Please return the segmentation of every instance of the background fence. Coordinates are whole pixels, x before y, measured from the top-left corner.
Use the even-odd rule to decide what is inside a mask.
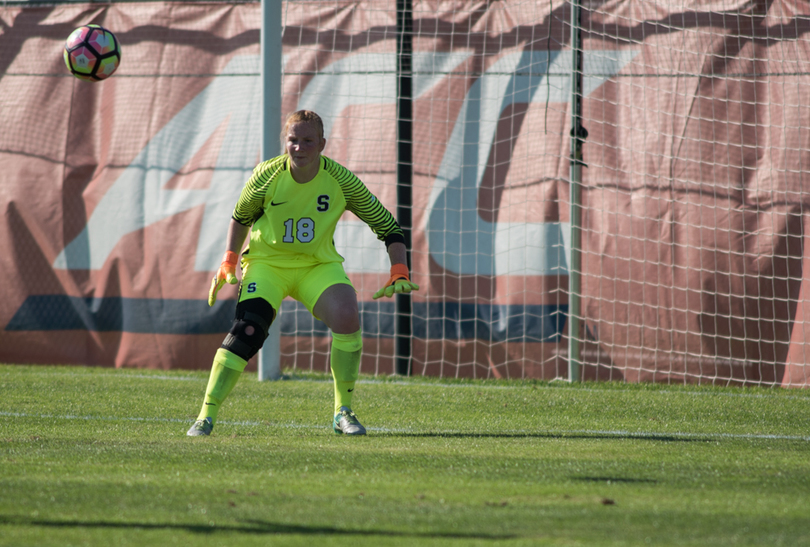
[[[59,363],[162,368],[208,368],[233,313],[235,290],[210,310],[205,303],[209,281],[221,258],[229,215],[244,182],[260,157],[259,2],[46,4],[0,3],[0,198],[4,212],[0,254],[5,279],[0,288],[0,361],[20,363]],[[583,377],[630,381],[700,382],[806,386],[809,352],[804,305],[810,294],[804,272],[810,150],[810,5],[806,1],[587,2],[582,9],[584,150],[581,296]],[[443,376],[555,378],[567,371],[570,88],[574,65],[570,44],[571,4],[517,0],[501,2],[414,1],[412,45],[412,271],[421,288],[412,301],[412,373]],[[282,112],[312,108],[326,120],[327,154],[356,172],[391,211],[397,210],[397,2],[308,1],[283,3]],[[347,214],[335,238],[360,297],[366,349],[361,371],[384,374],[394,371],[394,304],[370,299],[388,275],[385,249],[359,220]],[[122,44],[122,66],[110,80],[92,85],[68,76],[62,61],[61,44],[74,27],[93,22],[113,30]],[[295,302],[286,300],[280,317],[282,366],[327,370],[327,330]]]

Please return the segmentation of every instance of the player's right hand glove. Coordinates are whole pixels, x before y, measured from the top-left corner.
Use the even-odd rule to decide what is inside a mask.
[[[230,284],[236,284],[237,280],[235,272],[238,261],[238,255],[231,251],[227,251],[224,256],[223,260],[212,281],[211,287],[209,291],[208,302],[208,306],[213,306],[216,301],[218,291],[223,287],[226,281]]]
[[[378,291],[373,295],[373,299],[378,299],[384,296],[390,298],[397,293],[409,293],[418,290],[420,287],[409,279],[408,268],[405,264],[396,264],[391,267],[390,273],[390,277],[385,286]]]

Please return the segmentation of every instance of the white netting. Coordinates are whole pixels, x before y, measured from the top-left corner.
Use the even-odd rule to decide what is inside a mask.
[[[697,3],[663,6],[656,2],[612,3],[591,2],[582,7],[584,124],[589,133],[584,147],[581,346],[584,377],[619,380],[804,383],[803,339],[794,324],[802,277],[802,173],[807,137],[801,133],[809,115],[801,91],[808,83],[807,3],[778,1],[761,8],[746,2]],[[566,375],[569,204],[570,106],[573,55],[570,47],[571,4],[515,1],[483,5],[467,2],[417,2],[413,3],[413,270],[422,289],[413,302],[413,372],[418,374],[489,377],[557,377]],[[397,29],[395,4],[285,3],[285,108],[308,107],[327,112],[333,140],[326,151],[358,172],[393,210],[396,206]],[[367,332],[381,333],[382,344],[367,344],[366,370],[384,372],[392,354],[393,309],[366,300],[385,268],[384,254],[359,231],[344,239],[348,267],[361,282]]]

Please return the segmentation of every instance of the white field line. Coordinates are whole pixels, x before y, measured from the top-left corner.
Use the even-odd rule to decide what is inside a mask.
[[[366,427],[370,431],[376,431],[384,433],[446,435],[488,436],[493,435],[541,435],[556,436],[577,435],[637,438],[673,438],[734,439],[763,440],[790,440],[810,442],[810,436],[770,434],[697,433],[693,432],[664,432],[609,430],[506,430],[485,431],[439,430],[425,430],[394,428],[384,428]],[[191,424],[192,420],[173,418],[147,417],[123,417],[39,414],[0,411],[0,417],[92,421],[130,421],[134,422]],[[239,427],[269,427],[293,429],[329,429],[328,425],[299,424],[292,422],[286,423],[222,420],[218,424]]]

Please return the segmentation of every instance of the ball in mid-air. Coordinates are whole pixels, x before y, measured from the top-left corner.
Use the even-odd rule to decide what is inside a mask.
[[[94,82],[103,80],[111,76],[119,66],[121,58],[121,52],[119,42],[112,32],[98,25],[90,24],[77,28],[70,34],[65,43],[63,54],[66,66],[71,73],[78,78],[87,81]]]

